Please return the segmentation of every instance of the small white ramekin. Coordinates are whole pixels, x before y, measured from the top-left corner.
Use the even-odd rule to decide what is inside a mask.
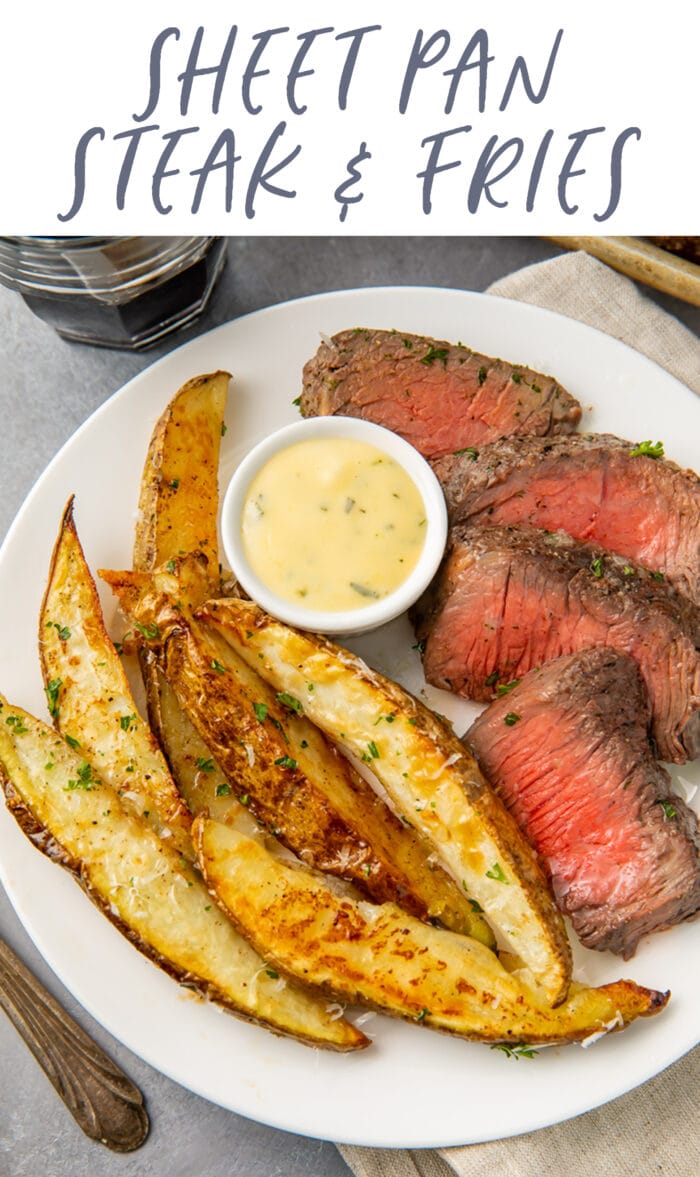
[[[413,604],[431,581],[443,556],[447,535],[447,511],[442,489],[430,466],[415,448],[388,429],[357,418],[337,416],[322,416],[303,420],[278,430],[256,445],[238,466],[224,495],[221,516],[221,526],[223,546],[231,570],[245,591],[269,614],[295,627],[325,634],[357,634],[374,629],[396,618]],[[288,601],[271,590],[252,569],[244,551],[241,526],[243,509],[250,484],[261,469],[275,454],[298,442],[323,438],[340,438],[364,442],[381,450],[403,467],[418,489],[425,507],[426,535],[424,546],[416,565],[403,583],[386,597],[351,610],[337,611],[321,611]]]

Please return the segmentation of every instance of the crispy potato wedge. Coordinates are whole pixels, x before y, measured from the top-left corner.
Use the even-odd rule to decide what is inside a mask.
[[[392,904],[376,905],[335,895],[321,878],[273,858],[259,842],[234,829],[200,815],[193,824],[193,835],[202,872],[211,892],[236,925],[278,970],[321,988],[339,1000],[369,1005],[378,1010],[474,1040],[493,1042],[562,1043],[581,1040],[625,1025],[639,1017],[657,1013],[667,1002],[668,994],[642,988],[627,980],[596,988],[573,987],[565,1002],[552,1009],[516,975],[506,971],[495,955],[473,939],[422,924]]]
[[[200,551],[208,558],[212,588],[219,579],[217,526],[219,449],[230,373],[220,371],[190,379],[172,399],[156,424],[147,453],[141,484],[134,550],[134,568],[148,570],[184,552]]]
[[[458,931],[472,934],[493,945],[492,931],[452,879],[431,860],[431,847],[391,813],[382,800],[304,715],[306,701],[275,691],[216,634],[205,634],[199,624],[187,621],[176,574],[161,570],[151,577],[130,573],[100,572],[117,594],[123,609],[154,637],[152,645],[158,665],[210,753],[207,759],[198,758],[199,772],[186,794],[197,811],[206,808],[214,812],[217,790],[231,786],[258,820],[310,865],[351,880],[365,893],[380,902],[391,898],[420,918],[433,918]],[[185,577],[197,576],[188,559],[180,562]]]
[[[76,531],[72,498],[66,506],[50,565],[49,578],[39,617],[39,651],[49,710],[56,727],[70,742],[77,742],[83,756],[123,798],[126,806],[138,814],[148,813],[148,821],[159,835],[171,836],[179,852],[192,860],[193,852],[189,830],[192,819],[150,729],[138,713],[122,664],[105,628],[99,598]]]
[[[195,815],[205,810],[218,820],[225,820],[227,812],[234,806],[240,808],[235,794],[240,791],[230,782],[180,705],[176,694],[157,669],[161,683],[159,696],[164,729],[167,733],[167,748],[168,760],[179,790],[191,813]]]
[[[430,841],[441,864],[478,904],[507,947],[525,963],[553,1005],[565,998],[571,979],[571,953],[563,922],[535,854],[515,822],[485,780],[468,750],[434,714],[401,687],[368,668],[357,656],[320,637],[296,631],[267,616],[252,602],[228,599],[207,603],[196,613],[276,690],[304,699],[305,714],[345,750],[367,762],[399,813]]]
[[[174,396],[157,422],[149,444],[141,480],[133,559],[135,570],[147,571],[176,557],[182,552],[199,551],[207,557],[206,572],[200,583],[183,584],[183,592],[202,592],[186,601],[191,607],[209,596],[218,594],[219,564],[217,531],[219,451],[230,373],[220,371],[190,379]],[[179,787],[184,787],[179,777],[178,749],[180,718],[148,647],[142,644],[139,653],[150,724],[167,758]]]
[[[52,729],[0,698],[0,775],[9,808],[28,837],[48,856],[70,870],[105,915],[146,955],[181,982],[187,983],[241,1017],[313,1045],[345,1051],[367,1046],[367,1039],[346,1020],[333,1020],[324,1000],[291,984],[281,989],[271,970],[212,903],[198,874],[142,820],[127,812],[116,792],[94,772],[87,773],[80,759]]]

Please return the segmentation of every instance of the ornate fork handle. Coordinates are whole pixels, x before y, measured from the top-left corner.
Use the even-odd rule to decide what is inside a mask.
[[[119,1152],[132,1151],[143,1143],[148,1133],[149,1123],[140,1091],[123,1072],[62,1008],[4,942],[0,940],[0,1004],[86,1135]]]

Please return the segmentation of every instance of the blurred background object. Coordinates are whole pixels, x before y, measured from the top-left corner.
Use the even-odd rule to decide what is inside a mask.
[[[549,240],[568,249],[585,251],[632,279],[696,306],[700,306],[700,237],[583,237],[550,237]]]
[[[203,311],[226,258],[226,243],[223,238],[209,237],[0,237],[0,282],[20,293],[30,309],[66,339],[100,346],[136,350],[148,347],[164,336],[187,325]]]

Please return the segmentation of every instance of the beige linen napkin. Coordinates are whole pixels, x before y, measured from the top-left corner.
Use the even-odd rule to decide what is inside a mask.
[[[700,1091],[700,1047],[640,1088],[596,1110],[562,1124],[511,1139],[443,1150],[382,1150],[338,1145],[342,1156],[359,1177],[483,1177],[700,1177],[700,1138],[698,1110]],[[540,305],[587,323],[633,346],[700,393],[700,340],[636,289],[633,283],[584,253],[574,253],[524,269],[494,283],[488,293]]]

